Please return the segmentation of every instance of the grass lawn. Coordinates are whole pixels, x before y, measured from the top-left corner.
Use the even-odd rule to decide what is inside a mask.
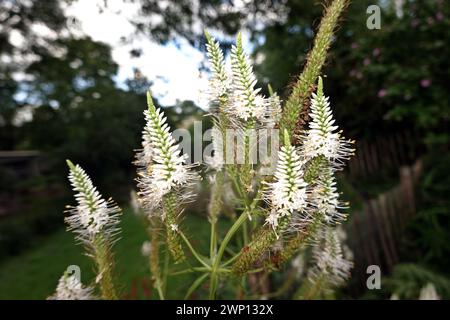
[[[44,299],[54,292],[58,280],[66,268],[70,265],[78,265],[81,269],[81,281],[86,284],[93,282],[94,275],[90,259],[83,255],[83,250],[80,245],[76,245],[72,234],[63,229],[38,242],[33,248],[19,255],[0,262],[0,299]],[[121,240],[115,245],[116,262],[116,272],[121,288],[122,298],[155,298],[156,293],[150,285],[147,258],[142,256],[141,251],[142,243],[148,238],[141,222],[130,210],[126,210],[121,223],[122,231]],[[207,219],[194,215],[188,215],[182,224],[186,234],[192,235],[191,241],[196,249],[203,253],[208,253],[209,227]],[[168,284],[168,298],[182,298],[188,288],[198,275],[192,274],[186,274],[172,277]]]

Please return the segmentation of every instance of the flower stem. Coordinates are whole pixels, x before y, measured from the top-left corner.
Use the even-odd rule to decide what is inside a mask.
[[[210,246],[210,259],[213,259],[217,251],[217,223],[219,215],[222,209],[222,199],[224,179],[224,170],[221,170],[216,173],[214,183],[211,190],[210,204],[208,209],[209,213],[209,221],[211,225]]]
[[[210,247],[210,257],[211,261],[215,257],[217,248],[217,229],[216,220],[212,220],[210,223],[211,224]]]
[[[169,272],[170,255],[168,251],[166,251],[165,254],[164,259],[164,263],[162,281],[162,288],[165,296],[167,284],[167,280]]]
[[[218,282],[217,275],[221,260],[226,247],[233,236],[244,222],[245,222],[248,217],[247,211],[244,211],[230,228],[227,233],[219,248],[216,256],[213,263],[211,271],[210,288],[209,299],[214,299],[216,294],[217,286]]]
[[[184,234],[184,233],[180,231],[179,233],[181,237],[186,244],[189,249],[193,255],[197,260],[199,262],[205,267],[209,269],[210,267],[200,256],[193,247],[189,241]]]
[[[210,270],[210,268],[200,267],[193,267],[191,268],[182,270],[174,272],[170,274],[171,276],[182,275],[187,273],[202,272],[209,272]]]
[[[184,298],[184,300],[187,300],[190,296],[203,282],[206,279],[208,275],[208,273],[205,273],[195,280],[188,290]]]
[[[114,287],[113,282],[112,270],[113,264],[110,250],[104,240],[99,234],[94,240],[94,251],[98,274],[98,280],[102,297],[106,300],[117,300],[118,298],[117,294]]]
[[[178,228],[176,209],[177,205],[176,202],[177,200],[175,195],[172,191],[164,197],[165,224],[166,226],[167,243],[169,250],[175,262],[176,263],[183,262],[185,258],[182,246],[180,242]]]
[[[149,259],[150,269],[154,282],[155,287],[156,287],[160,300],[164,300],[165,299],[163,291],[162,281],[160,272],[159,247],[160,236],[158,230],[157,230],[160,224],[160,220],[155,219],[149,224],[148,228],[149,232],[149,236],[151,240],[151,244],[152,250]]]

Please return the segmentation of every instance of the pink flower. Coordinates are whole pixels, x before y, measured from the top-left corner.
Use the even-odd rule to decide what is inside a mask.
[[[425,88],[429,87],[431,84],[431,80],[429,79],[423,79],[420,81],[420,85]]]
[[[419,21],[416,19],[415,19],[411,21],[411,27],[415,28],[419,25]]]
[[[365,58],[363,62],[365,66],[370,65],[371,61],[370,58]]]
[[[436,15],[436,20],[441,21],[445,18],[444,17],[443,13],[439,11]]]
[[[352,50],[353,49],[356,49],[360,46],[355,42],[354,41],[351,45]]]
[[[379,90],[379,91],[377,95],[379,98],[384,98],[387,94],[387,90],[383,89]]]
[[[427,23],[430,25],[432,25],[434,22],[433,16],[432,18],[431,16],[427,18]]]
[[[381,51],[381,49],[379,48],[375,48],[373,51],[373,56],[376,57],[380,55]]]

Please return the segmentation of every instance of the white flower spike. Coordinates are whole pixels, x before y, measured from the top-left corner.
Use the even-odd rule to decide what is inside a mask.
[[[97,298],[93,294],[93,288],[83,286],[82,284],[75,275],[69,275],[65,273],[59,280],[56,291],[52,296],[48,297],[48,300],[93,300]]]
[[[138,183],[140,190],[138,194],[145,209],[151,213],[153,209],[157,209],[161,204],[163,197],[171,191],[179,191],[180,188],[191,187],[193,183],[197,178],[197,175],[190,170],[192,166],[185,164],[186,158],[181,152],[178,145],[170,133],[170,129],[167,123],[167,119],[161,109],[156,109],[151,98],[150,91],[147,95],[148,109],[144,112],[146,120],[146,125],[143,132],[143,150],[138,154],[136,163],[139,167],[138,172],[139,176]],[[190,198],[189,193],[183,193],[183,197]]]
[[[427,285],[420,290],[420,293],[419,300],[439,300],[441,299],[437,292],[435,287],[432,283],[428,283]]]
[[[339,237],[338,230],[329,227],[325,227],[319,231],[313,250],[313,257],[316,264],[314,268],[310,270],[309,277],[310,281],[314,283],[321,280],[326,279],[326,282],[332,286],[338,286],[344,283],[350,276],[350,271],[353,266],[353,262],[347,259],[344,255]]]
[[[245,53],[242,46],[242,38],[239,32],[236,45],[232,47],[231,54],[231,58],[233,78],[232,80],[233,86],[233,95],[232,107],[230,111],[233,115],[244,121],[251,120],[262,120],[266,113],[266,109],[267,102],[265,98],[259,94],[261,88],[255,89],[257,81],[253,71],[252,65],[249,58]]]
[[[223,136],[221,131],[217,125],[214,125],[211,130],[211,136],[213,155],[205,157],[205,163],[212,169],[216,171],[220,171],[224,164],[225,159],[224,146]]]
[[[338,126],[334,125],[335,121],[333,118],[332,111],[330,107],[329,98],[323,95],[323,82],[321,77],[319,77],[317,92],[312,94],[310,115],[311,119],[309,126],[303,145],[303,153],[306,158],[312,158],[321,155],[330,160],[334,167],[338,170],[343,164],[344,160],[348,160],[355,150],[352,147],[353,141],[346,140],[341,136],[341,132],[337,132]]]
[[[272,128],[278,123],[281,117],[282,112],[281,101],[280,97],[274,92],[273,91],[272,87],[269,85],[268,87],[270,95],[268,99],[267,100],[267,108],[265,117],[263,121],[264,122],[266,123],[267,127]]]
[[[67,160],[67,163],[70,169],[69,179],[76,193],[75,197],[78,203],[77,207],[69,207],[69,215],[65,220],[69,225],[68,230],[73,231],[77,236],[75,237],[84,244],[87,250],[88,255],[95,261],[97,272],[97,278],[100,285],[100,290],[103,298],[108,299],[117,299],[117,295],[114,288],[113,279],[113,255],[111,250],[113,245],[120,230],[118,226],[121,210],[112,200],[106,201],[102,197],[93,184],[90,178],[81,167]]]
[[[345,221],[347,215],[342,211],[348,208],[348,204],[340,201],[334,173],[331,167],[323,168],[323,170],[318,178],[318,181],[311,192],[311,201],[316,211],[322,215],[323,221],[327,224],[336,224]]]
[[[71,161],[66,160],[70,170],[69,179],[75,193],[75,198],[79,204],[75,207],[69,207],[68,211],[69,215],[65,220],[69,225],[69,229],[76,233],[79,240],[86,244],[91,245],[98,234],[104,239],[102,240],[114,241],[114,237],[119,231],[118,225],[121,211],[119,207],[114,204],[112,200],[106,201],[100,194],[85,171],[78,165],[74,165]]]
[[[206,47],[207,51],[207,55],[211,70],[212,74],[212,78],[210,79],[209,88],[210,100],[213,102],[218,102],[227,96],[229,92],[230,88],[230,80],[225,68],[224,56],[223,52],[220,47],[219,43],[205,30],[205,35],[207,42]]]
[[[289,138],[287,132],[285,132],[285,144],[279,152],[279,157],[274,176],[275,181],[269,184],[265,199],[269,203],[271,210],[266,222],[273,228],[275,232],[279,224],[279,219],[286,216],[290,216],[295,212],[302,212],[306,209],[307,203],[307,184],[303,179],[303,163],[296,148],[289,143]]]

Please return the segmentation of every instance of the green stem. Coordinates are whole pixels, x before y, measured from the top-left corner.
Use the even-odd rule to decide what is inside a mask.
[[[232,256],[236,255],[236,252],[235,252],[231,249],[227,247],[225,250],[226,252]]]
[[[214,299],[216,294],[217,286],[217,275],[221,260],[221,259],[226,247],[233,236],[244,222],[245,222],[248,217],[247,212],[245,211],[241,213],[241,214],[234,224],[231,227],[227,233],[218,250],[218,252],[214,260],[211,271],[210,291],[209,295],[209,299]]]
[[[258,273],[264,270],[266,268],[262,267],[259,267],[261,268],[254,269],[247,272],[249,274],[254,273]]]
[[[110,249],[100,235],[94,239],[94,253],[97,266],[97,271],[99,276],[99,284],[102,297],[107,300],[117,300],[118,297],[113,284],[113,280],[112,271],[113,263],[111,254]]]
[[[174,272],[170,274],[172,276],[181,275],[189,273],[200,272],[208,272],[212,269],[211,268],[199,267],[195,267],[187,269],[186,269]]]
[[[246,220],[243,224],[243,230],[242,228],[243,234],[244,245],[247,245],[248,243],[248,223]]]
[[[297,273],[298,270],[294,269],[291,269],[283,283],[279,288],[279,289],[274,292],[267,294],[265,294],[265,297],[269,299],[271,298],[275,298],[280,296],[289,290],[294,283],[295,281],[295,277]],[[252,297],[253,299],[257,299],[258,297],[254,296],[256,297]]]
[[[320,299],[322,289],[326,282],[325,280],[325,276],[323,274],[318,277],[316,281],[313,282],[311,287],[309,287],[305,294],[299,296],[304,300],[311,300]]]
[[[166,230],[166,238],[168,247],[171,254],[175,262],[176,263],[183,262],[185,258],[182,246],[179,239],[179,234],[182,233],[172,227],[178,227],[177,216],[177,200],[175,194],[171,192],[164,196],[164,203],[165,219],[164,219]]]
[[[246,194],[243,191],[240,183],[237,178],[237,171],[236,173],[233,169],[232,171],[230,166],[228,166],[228,170],[227,170],[229,178],[230,177],[233,184],[233,186],[238,196],[245,202],[246,202],[247,198]]]
[[[238,258],[239,258],[240,254],[240,252],[236,254],[231,258],[221,265],[224,267],[227,266],[233,262]]]
[[[167,281],[169,270],[170,255],[168,251],[165,252],[164,263],[163,273],[162,284],[162,290],[165,296],[165,294],[167,285]]]
[[[159,296],[160,298],[160,300],[165,300],[165,296],[164,295],[163,290],[160,279],[156,279],[155,281],[155,285]]]
[[[219,215],[222,209],[222,201],[224,178],[224,170],[221,170],[216,173],[214,184],[212,187],[209,208],[209,221],[211,225],[210,246],[210,259],[213,259],[216,253],[217,249],[217,223]]]
[[[207,277],[208,275],[208,273],[205,273],[194,281],[194,282],[190,287],[187,292],[184,298],[184,300],[187,300],[192,293],[198,288]]]
[[[216,225],[217,227],[216,221],[217,223],[216,219],[215,219],[210,222],[211,226],[210,245],[210,259],[213,260],[216,253],[217,247],[217,230]]]
[[[209,269],[210,267],[200,256],[192,246],[188,239],[186,237],[183,232],[180,231],[179,233],[181,237],[186,244],[193,255],[203,266]]]
[[[149,257],[150,271],[153,277],[156,289],[158,293],[160,300],[165,300],[164,296],[160,271],[159,258],[159,234],[157,229],[161,222],[157,219],[154,219],[153,223],[149,223],[147,227],[148,232],[150,237],[152,250]]]

